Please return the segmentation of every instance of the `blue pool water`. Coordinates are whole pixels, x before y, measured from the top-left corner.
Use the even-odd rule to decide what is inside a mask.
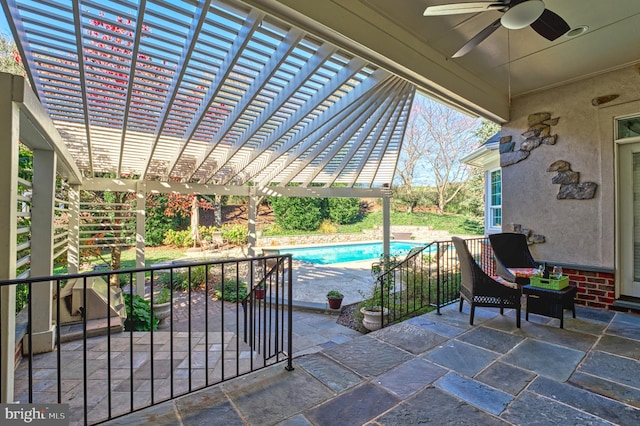
[[[281,249],[279,253],[283,254],[288,253],[292,254],[294,259],[317,264],[329,264],[356,261],[379,259],[383,252],[383,245],[381,241],[377,243],[363,243],[343,245],[323,246],[303,248]],[[412,248],[425,245],[417,243],[390,242],[390,254],[402,257]]]

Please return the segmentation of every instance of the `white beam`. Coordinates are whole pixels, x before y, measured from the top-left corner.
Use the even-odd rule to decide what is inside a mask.
[[[334,121],[339,121],[347,117],[351,112],[357,108],[358,102],[371,96],[371,90],[380,84],[382,84],[389,78],[389,74],[383,70],[378,70],[331,106],[312,123],[297,134],[297,135],[269,154],[266,164],[273,164],[282,156],[286,154],[287,158],[285,162],[272,171],[261,176],[262,170],[249,176],[247,180],[257,176],[257,180],[260,185],[268,185],[281,171],[286,169],[290,164],[297,160],[300,154],[308,149],[309,144],[317,140],[328,131],[324,129],[324,126]],[[258,153],[252,155],[248,163],[253,162],[258,155]],[[309,137],[309,143],[302,144],[300,143]],[[295,148],[293,152],[289,152],[291,148]]]
[[[222,159],[211,172],[206,180],[208,181],[229,162],[238,151],[248,143],[251,139],[282,106],[336,50],[333,46],[324,43],[311,58],[305,62],[304,66],[300,69],[296,75],[262,112],[232,148],[226,151]],[[324,87],[303,105],[263,142],[255,148],[255,152],[262,152],[283,136],[296,124],[317,106],[320,101],[330,95],[350,78],[365,63],[358,59],[351,62],[351,67],[345,67]],[[242,161],[240,165],[236,167],[236,174],[246,166]],[[226,184],[230,179],[225,179]]]
[[[30,276],[35,277],[45,277],[53,274],[53,249],[55,192],[56,188],[56,154],[52,151],[34,150],[33,155],[33,189],[31,215],[31,269]],[[55,327],[51,322],[53,318],[52,302],[53,298],[53,282],[42,282],[31,286],[31,296],[32,306],[38,308],[31,311],[31,342],[33,346],[27,349],[35,354],[52,351],[55,346]]]
[[[144,181],[138,181],[136,191],[136,268],[145,268],[145,241],[146,197],[146,185]],[[143,297],[145,293],[145,272],[136,272],[136,294]]]
[[[240,58],[240,53],[246,46],[249,42],[252,35],[256,30],[263,19],[264,15],[254,10],[250,13],[221,64],[219,71],[211,82],[207,93],[194,116],[195,120],[192,121],[185,135],[183,142],[177,152],[172,163],[171,163],[167,174],[170,176],[190,140],[197,130],[199,125],[204,119],[211,105],[216,99],[229,75],[232,71],[234,66]]]
[[[128,120],[131,102],[131,97],[133,90],[139,47],[142,36],[144,19],[143,19],[146,8],[146,0],[140,0],[137,12],[135,34],[132,47],[131,60],[128,79],[126,102],[122,124],[121,131],[120,153],[118,163],[118,167],[116,176],[120,177],[123,159],[123,155],[126,138]]]
[[[340,137],[336,140],[328,138],[321,143],[317,144],[313,151],[305,158],[301,165],[304,164],[302,168],[306,168],[317,158],[321,155],[323,156],[322,160],[313,169],[311,173],[302,184],[302,186],[307,186],[314,182],[316,178],[333,159],[349,142],[360,129],[362,136],[365,136],[376,123],[383,109],[381,104],[387,103],[392,98],[395,87],[399,85],[399,82],[395,82],[378,93],[374,100],[364,103],[351,119],[352,121],[345,130],[340,132]],[[332,143],[333,145],[328,152],[324,152]],[[345,125],[350,122],[345,120]],[[297,171],[298,175],[302,170]]]
[[[16,275],[16,255],[17,221],[16,217],[17,199],[17,179],[18,175],[20,114],[18,105],[12,101],[15,89],[23,87],[23,78],[14,87],[14,76],[7,74],[0,74],[0,103],[0,128],[4,130],[0,132],[0,157],[4,159],[4,167],[0,167],[0,191],[3,195],[3,201],[0,205],[0,234],[0,279],[13,279]],[[0,365],[0,403],[13,403],[14,395],[14,365],[15,343],[15,286],[2,286],[0,290],[0,346],[1,350]]]
[[[227,116],[214,137],[211,146],[197,162],[193,172],[189,178],[190,181],[195,174],[206,161],[222,139],[232,128],[275,73],[281,64],[282,59],[289,55],[305,34],[297,29],[292,29],[287,34],[267,63],[261,70],[257,77],[253,81],[229,116]],[[195,131],[197,127],[191,126],[193,127],[189,133],[191,136]]]
[[[356,109],[350,110],[348,116],[342,119],[333,126],[332,130],[324,139],[321,143],[316,145],[313,149],[306,157],[302,158],[302,152],[297,151],[291,158],[299,163],[296,168],[283,177],[278,179],[280,187],[289,183],[306,167],[329,145],[340,135],[349,128],[364,123],[372,111],[377,96],[382,96],[389,92],[387,91],[397,82],[393,79],[387,79],[381,84],[371,89],[363,96],[356,98]],[[317,141],[311,141],[309,146],[313,145]],[[359,120],[354,125],[352,120]],[[282,167],[282,171],[287,170]]]
[[[69,208],[69,231],[67,255],[67,269],[69,274],[76,274],[79,272],[80,256],[79,246],[80,246],[79,236],[80,218],[80,190],[78,185],[70,185],[68,190]]]
[[[169,94],[165,99],[164,104],[161,110],[161,116],[156,125],[155,136],[151,151],[144,169],[143,178],[146,176],[154,154],[165,127],[165,125],[170,115],[181,84],[185,74],[188,69],[188,64],[196,45],[199,34],[206,19],[207,14],[212,0],[205,0],[197,9],[189,30],[181,56],[177,62],[178,68],[174,74],[170,86],[167,90]],[[182,146],[171,167],[168,175],[171,175],[173,167],[179,158],[191,135],[183,141]],[[129,82],[131,87],[132,81]]]
[[[353,143],[341,162],[330,176],[330,181],[326,182],[324,187],[330,187],[337,179],[352,160],[354,155],[364,147],[364,157],[374,149],[379,136],[384,130],[388,128],[389,118],[398,107],[402,92],[402,87],[400,93],[397,93],[392,97],[384,101],[382,106],[378,108],[358,137],[358,140]],[[366,162],[361,161],[356,170],[360,171]],[[355,182],[354,178],[347,186],[352,186]],[[369,143],[365,145],[368,139]]]
[[[304,197],[337,198],[380,198],[388,194],[388,190],[381,188],[354,188],[338,187],[334,188],[314,187],[281,187],[272,186],[268,187],[257,187],[257,195],[262,196]]]
[[[248,211],[248,254],[251,258],[255,256],[256,237],[256,218],[257,214],[259,197],[256,194],[256,187],[251,187],[249,198]]]

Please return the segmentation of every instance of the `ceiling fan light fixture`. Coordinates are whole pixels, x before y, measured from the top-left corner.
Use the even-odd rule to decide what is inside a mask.
[[[529,0],[518,4],[510,8],[504,14],[501,19],[501,24],[505,27],[509,29],[515,30],[524,28],[530,25],[534,22],[541,16],[545,9],[545,3],[541,0]]]

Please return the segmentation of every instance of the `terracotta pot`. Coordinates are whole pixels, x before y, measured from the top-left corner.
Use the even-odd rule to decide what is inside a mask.
[[[387,321],[388,313],[388,309],[386,308],[373,310],[365,308],[361,308],[360,311],[364,317],[362,321],[363,326],[369,330],[374,331],[380,329],[382,325],[382,323]]]
[[[340,309],[343,298],[327,298],[330,309]]]
[[[266,295],[266,289],[264,288],[254,288],[254,291],[253,289],[255,299],[264,299]]]

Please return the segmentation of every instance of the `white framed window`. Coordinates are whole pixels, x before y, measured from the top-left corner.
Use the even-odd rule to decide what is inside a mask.
[[[501,173],[501,169],[496,169],[488,172],[488,189],[487,193],[488,195],[488,210],[487,208],[488,215],[487,222],[488,228],[495,229],[501,229],[502,225],[502,194]]]

